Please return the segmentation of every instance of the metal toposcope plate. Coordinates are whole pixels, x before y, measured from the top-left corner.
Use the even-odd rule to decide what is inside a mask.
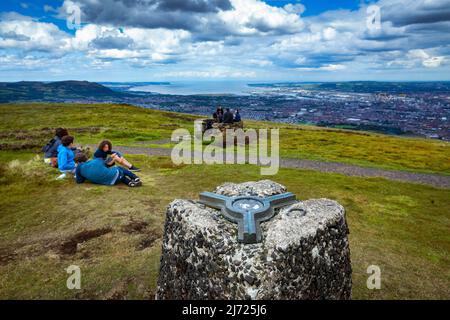
[[[292,204],[296,201],[296,196],[289,192],[266,197],[246,196],[242,196],[230,197],[210,192],[203,192],[199,194],[200,202],[210,207],[221,210],[222,215],[228,220],[238,224],[238,241],[248,244],[260,242],[262,238],[260,223],[268,220],[272,218],[274,214],[274,209]]]

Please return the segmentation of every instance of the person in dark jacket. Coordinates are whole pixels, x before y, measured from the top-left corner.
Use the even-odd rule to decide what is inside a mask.
[[[136,187],[142,185],[140,178],[130,171],[122,167],[115,166],[113,167],[107,167],[102,158],[95,158],[89,161],[86,155],[82,153],[78,153],[75,158],[77,165],[75,173],[76,183],[82,183],[88,180],[95,184],[108,185],[115,185],[121,182],[131,187]]]
[[[62,137],[66,136],[69,134],[67,130],[63,128],[57,128],[55,131],[55,137],[53,138],[42,148],[42,152],[44,152],[44,162],[48,164],[50,164],[54,167],[57,167],[57,162],[58,148],[61,143],[61,141]]]
[[[230,109],[227,108],[225,113],[224,114],[223,119],[223,123],[233,123],[233,115],[230,110]]]
[[[217,122],[221,123],[223,122],[223,118],[224,114],[223,110],[221,106],[219,106],[216,111],[217,117]]]
[[[241,117],[239,111],[240,110],[236,110],[234,116],[234,122],[239,122],[241,121]]]
[[[115,162],[127,168],[131,171],[139,171],[141,170],[130,163],[123,157],[121,153],[116,151],[112,150],[112,143],[108,140],[104,140],[99,144],[98,148],[94,154],[94,158],[99,158],[103,159],[108,166],[114,166]]]

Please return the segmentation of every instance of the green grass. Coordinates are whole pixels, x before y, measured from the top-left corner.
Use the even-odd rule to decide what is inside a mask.
[[[161,236],[165,210],[168,203],[175,198],[197,198],[200,191],[211,190],[217,185],[226,181],[239,182],[260,179],[258,168],[250,165],[174,166],[168,157],[129,156],[144,169],[141,175],[145,186],[138,189],[130,189],[124,186],[107,187],[88,184],[78,185],[70,180],[61,181],[53,180],[58,173],[30,156],[31,160],[12,160],[2,166],[1,194],[0,205],[3,209],[0,218],[0,241],[2,249],[14,249],[17,255],[12,261],[0,266],[0,298],[107,298],[113,296],[129,298],[150,298],[155,291],[160,251],[160,240],[142,251],[136,248],[149,233]],[[282,169],[272,179],[285,185],[301,199],[328,197],[337,200],[346,208],[350,232],[350,243],[353,272],[353,299],[376,298],[401,299],[426,298],[449,299],[449,233],[450,191],[412,184],[393,182],[376,178],[364,179],[300,170]],[[75,255],[65,255],[58,252],[59,245],[80,231],[97,229],[111,226],[112,232],[83,243]],[[64,269],[73,264],[80,265],[82,272],[82,291],[70,291],[65,286],[67,275]],[[374,291],[366,289],[367,267],[374,264],[382,268],[382,289]],[[140,232],[128,233],[122,230],[131,220],[148,222],[148,226]],[[0,152],[1,159],[10,158],[7,152]]]
[[[3,120],[0,125],[1,143],[3,149],[0,153],[0,278],[0,298],[7,299],[39,298],[44,299],[128,298],[145,299],[152,297],[156,286],[165,208],[175,198],[197,198],[200,191],[211,190],[223,182],[238,182],[261,179],[259,167],[247,165],[190,165],[176,166],[166,157],[126,156],[144,170],[139,174],[145,184],[141,188],[131,189],[124,186],[106,187],[87,183],[79,185],[70,180],[55,181],[58,171],[42,164],[42,159],[36,158],[37,147],[10,148],[27,140],[28,146],[44,142],[49,139],[47,128],[61,126],[72,128],[78,142],[93,143],[105,138],[111,138],[115,144],[132,145],[139,141],[167,138],[176,126],[192,127],[192,117],[126,106],[88,105],[2,105],[0,111]],[[353,299],[449,299],[450,271],[449,253],[450,245],[450,190],[390,181],[379,178],[360,178],[302,170],[280,169],[279,173],[269,178],[285,185],[301,199],[325,197],[339,201],[346,209],[350,232],[350,244],[353,273]],[[412,170],[419,155],[412,152],[397,161],[389,160],[391,153],[381,151],[390,148],[399,154],[415,143],[429,153],[428,161],[432,166],[418,171],[447,173],[448,161],[438,162],[448,154],[448,146],[439,142],[416,139],[406,139],[369,134],[283,125],[281,132],[282,154],[295,158],[298,146],[286,146],[287,140],[303,146],[305,158],[324,158],[337,161]],[[110,227],[112,231],[79,244],[75,254],[64,254],[61,248],[79,232]],[[82,289],[74,291],[66,289],[66,268],[72,264],[80,266],[82,271]],[[373,291],[366,288],[368,265],[379,265],[382,271],[382,289]],[[273,124],[251,121],[246,127],[265,127]],[[379,151],[356,151],[365,145],[370,150],[378,143]],[[140,230],[128,229],[134,223],[145,226]],[[378,159],[368,161],[379,152]]]
[[[288,129],[283,132],[280,145],[281,155],[285,157],[314,159],[353,164],[370,167],[433,173],[450,174],[450,144],[447,142],[414,138],[405,138],[368,133],[341,130],[337,131],[330,130],[305,130],[297,129]]]
[[[104,138],[110,138],[116,145],[143,146],[135,143],[170,138],[173,129],[186,128],[193,132],[193,120],[199,118],[191,115],[159,111],[124,105],[96,104],[85,105],[77,104],[8,104],[0,105],[0,115],[2,119],[0,126],[0,150],[31,148],[36,149],[47,142],[51,133],[50,128],[61,126],[69,128],[79,144],[95,144]],[[371,167],[450,175],[450,143],[441,141],[412,138],[404,138],[364,132],[265,122],[245,121],[246,128],[280,128],[280,156],[289,158],[308,159],[345,163]],[[158,147],[170,147],[172,144],[158,145],[149,143],[145,146]]]
[[[58,104],[31,104],[11,105],[0,105],[0,115],[2,119],[0,126],[0,141],[9,145],[14,143],[19,144],[26,140],[33,144],[39,145],[49,140],[49,128],[64,127],[69,128],[69,132],[75,136],[77,143],[97,143],[106,136],[118,144],[127,144],[140,141],[156,140],[169,137],[174,129],[181,127],[190,127],[195,117],[191,116],[152,110],[125,105],[112,105],[106,104],[102,105]]]
[[[450,143],[444,141],[409,137],[391,136],[368,132],[300,125],[277,124],[266,122],[245,121],[246,127],[263,128],[280,128],[280,157],[306,159],[353,164],[368,167],[428,173],[450,174]]]

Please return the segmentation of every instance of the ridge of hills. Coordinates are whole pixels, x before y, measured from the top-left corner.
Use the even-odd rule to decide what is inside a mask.
[[[100,84],[93,82],[69,80],[70,81],[47,82],[31,81],[9,82],[0,82],[0,103],[16,101],[43,100],[53,101],[63,99],[72,99],[101,98],[115,98],[127,95],[124,93],[119,93],[108,88]]]

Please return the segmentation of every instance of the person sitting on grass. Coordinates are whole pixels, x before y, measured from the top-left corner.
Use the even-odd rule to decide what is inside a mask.
[[[127,168],[131,171],[139,171],[141,170],[130,163],[123,157],[121,153],[112,150],[112,143],[108,140],[104,140],[99,144],[98,148],[94,154],[94,158],[100,158],[104,160],[107,166],[114,166],[115,162]]]
[[[57,162],[58,148],[60,144],[61,146],[61,141],[62,137],[68,135],[68,131],[66,129],[62,128],[57,128],[55,131],[55,137],[50,140],[42,149],[42,152],[44,152],[44,162],[51,165],[56,168],[57,166],[58,168]]]
[[[227,108],[225,113],[224,114],[223,119],[223,123],[224,123],[228,124],[233,123],[233,115],[230,110],[231,109]]]
[[[103,159],[99,158],[95,158],[89,161],[86,155],[82,153],[78,153],[75,158],[77,165],[75,173],[76,183],[83,183],[86,179],[96,184],[107,185],[115,185],[121,182],[131,187],[141,186],[142,184],[139,178],[133,173],[125,168],[116,166],[112,167],[107,167]]]
[[[234,122],[239,122],[241,121],[241,117],[239,111],[240,110],[236,110],[234,116]]]
[[[221,123],[223,121],[224,111],[223,113],[223,108],[220,106],[219,105],[216,111],[217,117],[217,122]]]
[[[74,137],[67,135],[61,138],[61,143],[57,149],[58,153],[57,158],[58,168],[62,174],[57,179],[62,179],[66,177],[66,174],[73,174],[75,171],[75,164],[74,160],[75,154],[73,150],[74,144],[73,146]]]

